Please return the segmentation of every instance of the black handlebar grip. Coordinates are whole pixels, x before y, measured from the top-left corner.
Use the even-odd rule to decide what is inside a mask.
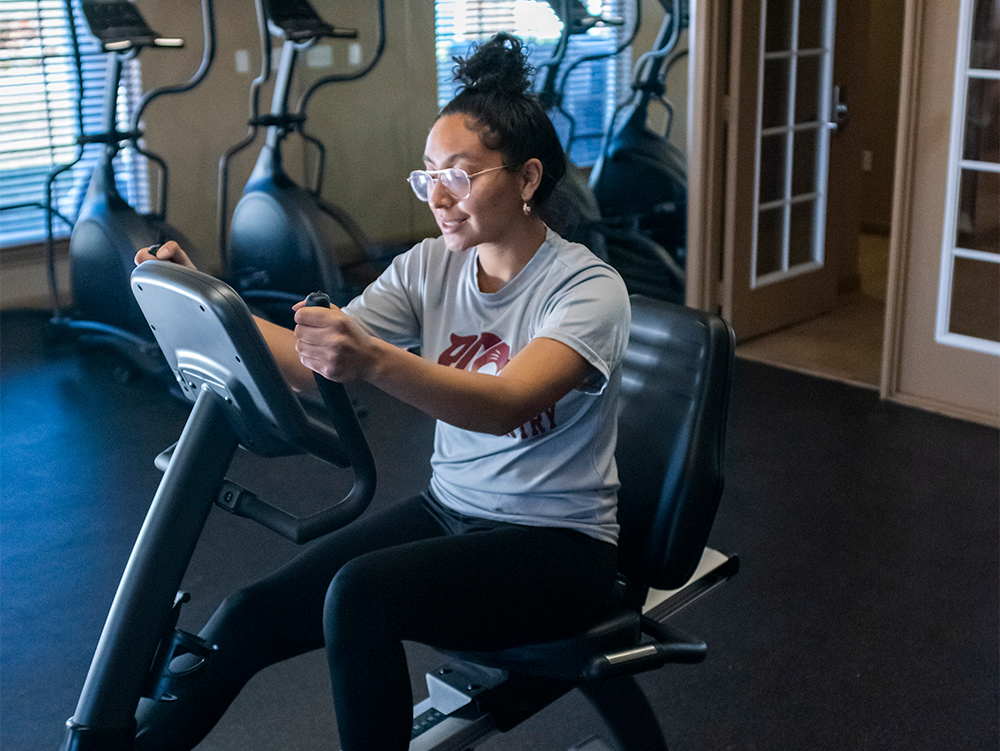
[[[318,291],[309,294],[306,298],[306,306],[313,307],[315,306],[327,308],[331,308],[330,297],[324,292]]]
[[[314,373],[315,379],[321,396],[328,410],[336,416],[342,416],[339,420],[335,420],[336,426],[341,438],[341,442],[349,457],[354,456],[351,460],[352,466],[359,459],[366,463],[370,461],[370,455],[364,458],[357,455],[367,453],[367,444],[357,420],[353,406],[343,384],[329,380],[319,373]],[[306,306],[331,308],[330,297],[324,292],[318,291],[309,294],[306,298]],[[361,446],[366,447],[362,453],[355,449]]]
[[[348,398],[343,385],[329,380],[319,373],[315,373],[315,379],[321,395],[329,409],[336,411],[347,409],[353,413],[353,407]],[[330,297],[324,292],[319,291],[308,294],[305,300],[306,307],[318,307],[331,308]]]
[[[343,384],[330,380],[315,372],[314,377],[321,396],[337,432],[341,446],[355,472],[355,484],[348,496],[329,513],[317,515],[325,518],[316,520],[316,531],[302,529],[296,542],[307,541],[338,527],[357,516],[368,505],[374,492],[376,477],[374,460],[351,401]],[[319,291],[306,296],[306,306],[331,308],[330,298],[326,293]],[[327,523],[341,506],[344,513],[344,520],[331,525]]]

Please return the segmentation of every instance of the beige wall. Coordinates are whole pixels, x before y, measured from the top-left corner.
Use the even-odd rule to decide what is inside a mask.
[[[325,141],[326,153],[323,197],[347,210],[371,237],[387,243],[416,240],[437,231],[430,213],[412,195],[404,177],[419,164],[426,135],[436,112],[437,91],[433,3],[422,0],[386,0],[387,42],[384,58],[368,76],[356,82],[329,84],[314,95],[309,102],[307,132]],[[145,118],[148,145],[170,164],[169,219],[197,245],[196,254],[205,267],[218,270],[217,211],[218,160],[225,150],[245,136],[249,86],[259,66],[256,24],[251,2],[217,2],[218,48],[214,68],[202,86],[188,94],[153,102]],[[149,4],[148,20],[160,33],[185,35],[193,42],[183,54],[159,52],[164,61],[144,66],[144,85],[150,87],[184,78],[198,66],[200,30],[199,0],[178,0],[173,3]],[[377,17],[374,0],[312,0],[319,14],[334,25],[360,29],[363,61],[374,52]],[[687,64],[683,59],[671,70],[666,93],[676,109],[670,139],[683,146],[686,140]],[[332,40],[333,68],[310,68],[300,64],[294,93],[299,94],[313,81],[330,73],[351,70],[346,64],[348,41]],[[643,0],[644,22],[635,46],[635,56],[651,48],[663,14],[659,0]],[[229,209],[231,213],[258,149],[249,147],[231,164]],[[283,155],[292,177],[302,177],[304,162],[312,164],[313,150],[304,148],[300,140],[292,136]],[[234,69],[237,49],[250,50],[251,72],[240,74]],[[262,95],[262,109],[270,105],[269,87]]]

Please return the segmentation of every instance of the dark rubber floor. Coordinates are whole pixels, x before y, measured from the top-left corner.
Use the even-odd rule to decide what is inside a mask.
[[[728,459],[727,488],[712,537],[713,547],[740,554],[743,569],[731,582],[675,617],[676,624],[706,639],[710,655],[703,665],[668,667],[639,680],[656,707],[673,751],[827,750],[894,749],[937,751],[999,748],[998,707],[1000,442],[996,430],[880,401],[874,392],[738,360]],[[107,357],[43,343],[44,315],[7,311],[0,320],[0,745],[6,751],[56,751],[75,703],[121,572],[158,481],[152,458],[177,438],[188,409],[158,383],[141,377],[122,384]],[[271,668],[255,678],[199,750],[207,751],[335,751],[339,749],[322,655],[314,654]],[[294,554],[294,545],[215,509],[184,582],[193,596],[180,625],[196,630],[226,593]],[[425,485],[432,424],[411,409],[367,391],[356,391],[381,475],[376,504],[390,503]],[[603,729],[582,698],[571,694],[512,732],[480,747],[489,750],[566,749]],[[295,500],[337,482],[330,472],[292,459],[239,469],[258,494]],[[423,693],[423,673],[439,660],[429,649],[409,646],[416,695]]]

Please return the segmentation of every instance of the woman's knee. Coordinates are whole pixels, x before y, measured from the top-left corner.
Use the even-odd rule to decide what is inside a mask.
[[[219,636],[233,629],[245,630],[247,621],[252,620],[254,611],[264,606],[262,597],[251,586],[233,592],[224,599],[215,612],[203,631],[204,636]]]
[[[356,633],[360,635],[370,635],[371,630],[385,618],[384,605],[377,593],[384,589],[380,584],[384,578],[379,572],[379,567],[370,560],[371,556],[363,556],[348,563],[339,570],[329,585],[324,606],[323,625],[328,647],[335,642],[341,642],[346,633]]]
[[[223,648],[262,650],[263,645],[268,645],[268,661],[283,657],[287,653],[294,654],[322,647],[322,641],[318,613],[302,606],[259,582],[233,592],[225,599],[202,631],[201,637]]]

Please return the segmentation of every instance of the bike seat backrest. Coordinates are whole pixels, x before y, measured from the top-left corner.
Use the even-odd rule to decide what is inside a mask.
[[[133,292],[184,394],[194,402],[203,389],[209,389],[222,397],[227,407],[227,416],[244,448],[264,456],[277,456],[307,453],[341,467],[350,464],[341,448],[334,429],[307,416],[281,375],[269,349],[244,302],[229,286],[211,276],[167,262],[151,261],[137,266],[130,277]]]
[[[629,578],[660,590],[678,588],[689,579],[701,559],[723,490],[723,459],[729,395],[733,368],[735,337],[729,325],[716,315],[633,294],[631,332],[623,369],[617,460],[622,486],[619,492],[620,570]]]

